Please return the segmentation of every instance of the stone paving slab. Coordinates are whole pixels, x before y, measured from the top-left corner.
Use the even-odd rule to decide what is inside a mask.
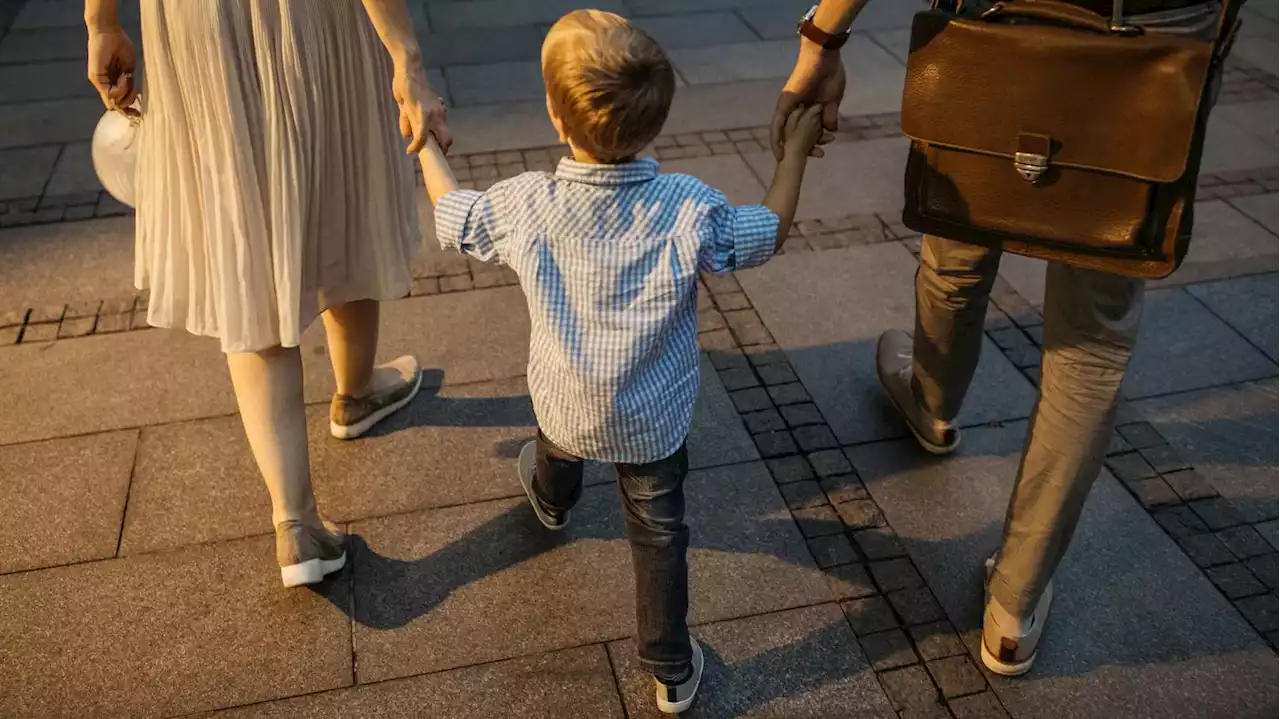
[[[66,27],[74,27],[83,30],[84,20],[84,4],[79,0],[34,0],[26,3],[14,20],[12,30]],[[136,22],[139,17],[139,8],[137,3],[120,3],[119,16],[121,22]]]
[[[826,148],[826,158],[811,161],[803,184],[796,221],[880,212],[889,218],[899,218],[904,201],[902,183],[896,179],[904,172],[908,144],[905,138],[890,138],[835,145]],[[776,161],[771,153],[758,152],[746,155],[745,159],[763,183],[770,182],[776,167]]]
[[[456,106],[461,107],[486,104],[519,102],[539,100],[545,96],[540,62],[521,60],[517,61],[451,66],[444,70],[451,98]]]
[[[477,63],[491,63],[532,60],[539,57],[543,36],[537,27],[530,25],[520,25],[511,27],[455,28],[440,32],[431,32],[421,26],[416,27],[425,66],[432,68],[442,68],[446,66]]]
[[[715,46],[758,41],[757,35],[735,13],[722,11],[685,13],[677,15],[634,18],[634,24],[649,34],[668,52],[693,47]]]
[[[1252,103],[1244,105],[1218,107],[1211,113],[1201,167],[1201,173],[1215,173],[1257,167],[1261,159],[1276,157],[1277,146],[1274,134],[1267,138],[1259,128],[1259,122],[1266,122],[1261,119],[1260,109],[1268,103]],[[1274,107],[1270,111],[1274,116]]]
[[[866,35],[858,34],[852,37],[841,52],[848,72],[846,92],[840,106],[840,114],[850,116],[899,112],[901,108],[906,69],[905,64]],[[880,181],[900,185],[899,179],[905,168],[905,151],[895,172],[882,176]],[[872,2],[868,7],[878,4],[886,6],[905,7],[911,3],[898,0],[897,3]]]
[[[5,148],[88,140],[104,111],[100,99],[55,100],[12,104],[0,104],[0,149]]]
[[[171,715],[213,709],[346,686],[352,681],[349,621],[335,606],[349,607],[350,597],[345,580],[322,585],[327,598],[310,591],[282,591],[274,559],[274,539],[264,537],[142,556],[4,576],[0,578],[0,685],[20,690],[0,692],[0,715],[54,717]]]
[[[1233,56],[1241,58],[1273,75],[1280,74],[1280,69],[1278,61],[1277,38],[1273,33],[1271,36],[1254,36],[1240,39],[1232,49]]]
[[[57,147],[41,147],[0,150],[0,201],[39,197],[43,191],[44,185],[57,160],[59,151]]]
[[[668,173],[682,173],[692,175],[724,193],[730,203],[739,205],[744,204],[760,204],[763,200],[766,188],[756,177],[740,155],[721,155],[712,157],[671,160],[661,162],[661,171]]]
[[[783,255],[762,268],[739,273],[739,281],[842,444],[849,444],[904,436],[907,430],[884,396],[876,378],[874,358],[876,342],[881,332],[892,327],[911,331],[914,320],[913,276],[918,262],[900,245],[894,243],[821,252]],[[958,420],[965,425],[1028,417],[1035,394],[1031,386],[990,341],[984,338],[984,350],[968,401]]]
[[[90,300],[100,300],[134,294],[133,275],[134,228],[132,218],[112,218],[73,223],[62,223],[0,230],[0,308],[4,311],[22,308]],[[0,164],[8,159],[0,152]],[[53,150],[53,157],[57,157],[57,148],[47,148]]]
[[[0,102],[15,102],[69,98],[98,97],[85,76],[85,63],[80,59],[36,64],[14,65],[0,65]]]
[[[1275,235],[1236,208],[1222,201],[1197,202],[1193,239],[1182,267],[1169,278],[1148,283],[1154,287],[1182,284],[1275,270],[1278,265],[1277,240]]]
[[[1110,475],[1104,472],[1090,497],[1073,544],[1056,577],[1054,605],[1037,664],[1029,676],[1012,680],[990,677],[996,693],[1014,716],[1089,717],[1093,716],[1162,717],[1270,716],[1276,712],[1276,657],[1202,574]],[[853,463],[951,619],[976,655],[982,611],[982,562],[997,546],[1027,424],[1019,422],[996,428],[970,429],[958,455],[946,461],[928,457],[911,441],[862,446],[850,452]]]
[[[1181,288],[1147,291],[1138,343],[1122,390],[1127,398],[1134,399],[1276,376],[1276,364]]]
[[[138,437],[135,430],[0,447],[0,516],[8,530],[0,540],[0,573],[113,557],[116,552]]]
[[[311,406],[308,411],[313,482],[321,511],[331,520],[341,522],[485,500],[523,496],[514,474],[519,450],[536,435],[535,420],[523,377],[495,382],[425,389],[415,401],[358,442],[343,442],[328,436],[327,405]],[[121,554],[132,554],[271,532],[270,503],[237,416],[143,428],[121,542]],[[695,469],[751,461],[759,456],[713,368],[704,360],[700,393],[689,442],[690,466]],[[589,469],[588,484],[613,482],[615,473],[595,465]],[[120,527],[118,511],[112,534],[111,553]],[[438,377],[428,376],[426,384],[437,385]]]
[[[220,712],[210,715],[227,719],[246,717],[358,717],[377,719],[429,717],[436,719],[484,719],[519,716],[540,719],[620,719],[624,717],[605,647],[595,645],[422,676],[363,685],[339,690]]]
[[[75,26],[55,27],[39,29],[12,29],[0,39],[0,64],[18,64],[77,59],[82,60],[87,59],[86,34],[82,18]],[[122,17],[122,26],[135,42],[141,38],[139,22]]]
[[[1278,200],[1280,196],[1275,193],[1248,197],[1236,198],[1231,201],[1232,206],[1270,231],[1274,234],[1280,233],[1280,216],[1280,204]]]
[[[354,523],[350,529],[367,543],[355,552],[355,637],[358,679],[364,682],[631,636],[634,632],[633,583],[616,488],[588,487],[574,513],[574,524],[565,533],[550,534],[537,525],[523,497]],[[823,602],[832,597],[763,464],[751,464],[692,472],[687,481],[688,521],[691,528],[691,620],[701,623]]]
[[[827,717],[896,717],[840,608],[832,603],[702,626],[692,632],[704,649],[706,664],[699,695],[692,709],[681,716],[708,719],[715,717],[773,717],[793,719]],[[617,641],[608,648],[626,704],[627,716],[633,719],[657,719],[664,716],[655,709],[653,679],[639,670],[634,641]]]
[[[1180,456],[1225,497],[1248,523],[1277,518],[1277,448],[1277,386],[1274,380],[1204,390],[1136,403],[1133,408],[1176,448]]]
[[[776,78],[786,78],[795,64],[797,49],[795,39],[763,42],[757,41],[736,44],[668,50],[668,54],[675,69],[689,85],[696,85]]]
[[[1273,361],[1277,361],[1277,326],[1280,321],[1277,317],[1277,277],[1274,273],[1246,277],[1188,286],[1185,290],[1203,303]]]
[[[580,7],[578,0],[542,0],[532,3],[521,0],[461,0],[453,2],[432,2],[427,5],[431,26],[434,31],[439,32],[462,28],[479,28],[543,24],[550,25],[565,14]],[[627,13],[622,0],[595,0],[593,7],[621,14]]]

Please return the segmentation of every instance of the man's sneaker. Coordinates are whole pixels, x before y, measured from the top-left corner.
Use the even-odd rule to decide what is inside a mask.
[[[518,465],[518,477],[536,517],[545,528],[554,531],[563,530],[568,524],[569,512],[555,512],[545,507],[543,503],[537,497],[533,489],[533,481],[536,468],[536,461],[537,445],[536,441],[530,441],[523,448],[520,455]]]
[[[347,440],[357,438],[370,430],[379,422],[406,405],[415,397],[421,386],[422,374],[416,359],[411,356],[403,356],[389,363],[375,367],[374,372],[393,370],[399,375],[399,379],[388,386],[376,391],[365,397],[357,397],[335,394],[331,403],[331,433],[335,438]]]
[[[1023,675],[1030,670],[1038,654],[1038,645],[1046,624],[1053,593],[1052,581],[1045,588],[1030,620],[1018,621],[988,596],[984,617],[981,650],[982,663],[993,673],[1010,677]]]
[[[655,677],[656,699],[659,711],[668,714],[678,714],[687,710],[692,706],[698,690],[703,673],[704,663],[703,649],[691,636],[690,640],[692,651],[691,670],[687,678],[677,684],[669,684]]]
[[[922,447],[934,455],[946,455],[955,451],[960,441],[960,433],[953,423],[930,419],[923,414],[912,388],[912,352],[913,342],[911,336],[899,330],[888,330],[880,336],[877,349],[877,374],[884,390]]]
[[[346,555],[344,546],[345,538],[341,533],[325,528],[317,528],[290,520],[276,526],[276,552],[284,587],[293,587],[321,582],[326,575],[342,570],[345,564]]]

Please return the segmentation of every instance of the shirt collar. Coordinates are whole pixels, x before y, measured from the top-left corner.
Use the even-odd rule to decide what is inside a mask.
[[[562,158],[559,163],[555,174],[558,179],[603,186],[618,186],[648,181],[654,179],[658,173],[658,162],[651,158],[643,158],[632,162],[609,165],[580,163],[570,158]]]

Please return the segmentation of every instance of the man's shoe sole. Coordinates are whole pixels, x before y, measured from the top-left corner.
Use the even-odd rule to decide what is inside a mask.
[[[1022,662],[1013,664],[1001,662],[987,650],[985,639],[981,643],[981,658],[984,665],[988,670],[1000,676],[1013,677],[1020,676],[1029,672],[1038,655],[1038,650],[1027,659]]]
[[[539,508],[538,501],[533,493],[532,480],[537,450],[535,442],[528,442],[522,450],[518,462],[518,478],[536,518],[547,529],[551,531],[562,531],[569,523],[569,512],[565,513],[563,520],[558,524],[550,521]]]
[[[413,389],[404,398],[373,413],[353,425],[343,425],[331,422],[331,433],[333,437],[342,440],[356,439],[369,431],[378,423],[387,417],[405,406],[413,400],[421,387],[423,375],[420,370],[415,377]]]
[[[323,580],[325,576],[341,570],[345,565],[346,555],[345,551],[337,558],[332,560],[314,559],[280,568],[282,581],[286,588],[319,583]]]
[[[936,456],[946,456],[952,454],[958,449],[961,439],[961,432],[956,429],[956,441],[949,445],[939,445],[929,441],[919,432],[907,417],[907,413],[888,388],[888,385],[877,363],[877,376],[885,395],[898,412],[903,421],[907,426],[921,447],[927,452]]]

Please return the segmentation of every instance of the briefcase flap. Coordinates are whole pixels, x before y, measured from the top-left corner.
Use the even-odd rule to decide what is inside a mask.
[[[1023,20],[1012,22],[961,18],[938,9],[915,15],[902,112],[902,131],[911,139],[942,147],[1014,159],[1016,154],[1026,152],[1027,137],[1044,139],[1050,166],[1098,171],[1154,182],[1175,182],[1186,170],[1213,53],[1213,43],[1196,38],[1151,32],[1133,37]]]

